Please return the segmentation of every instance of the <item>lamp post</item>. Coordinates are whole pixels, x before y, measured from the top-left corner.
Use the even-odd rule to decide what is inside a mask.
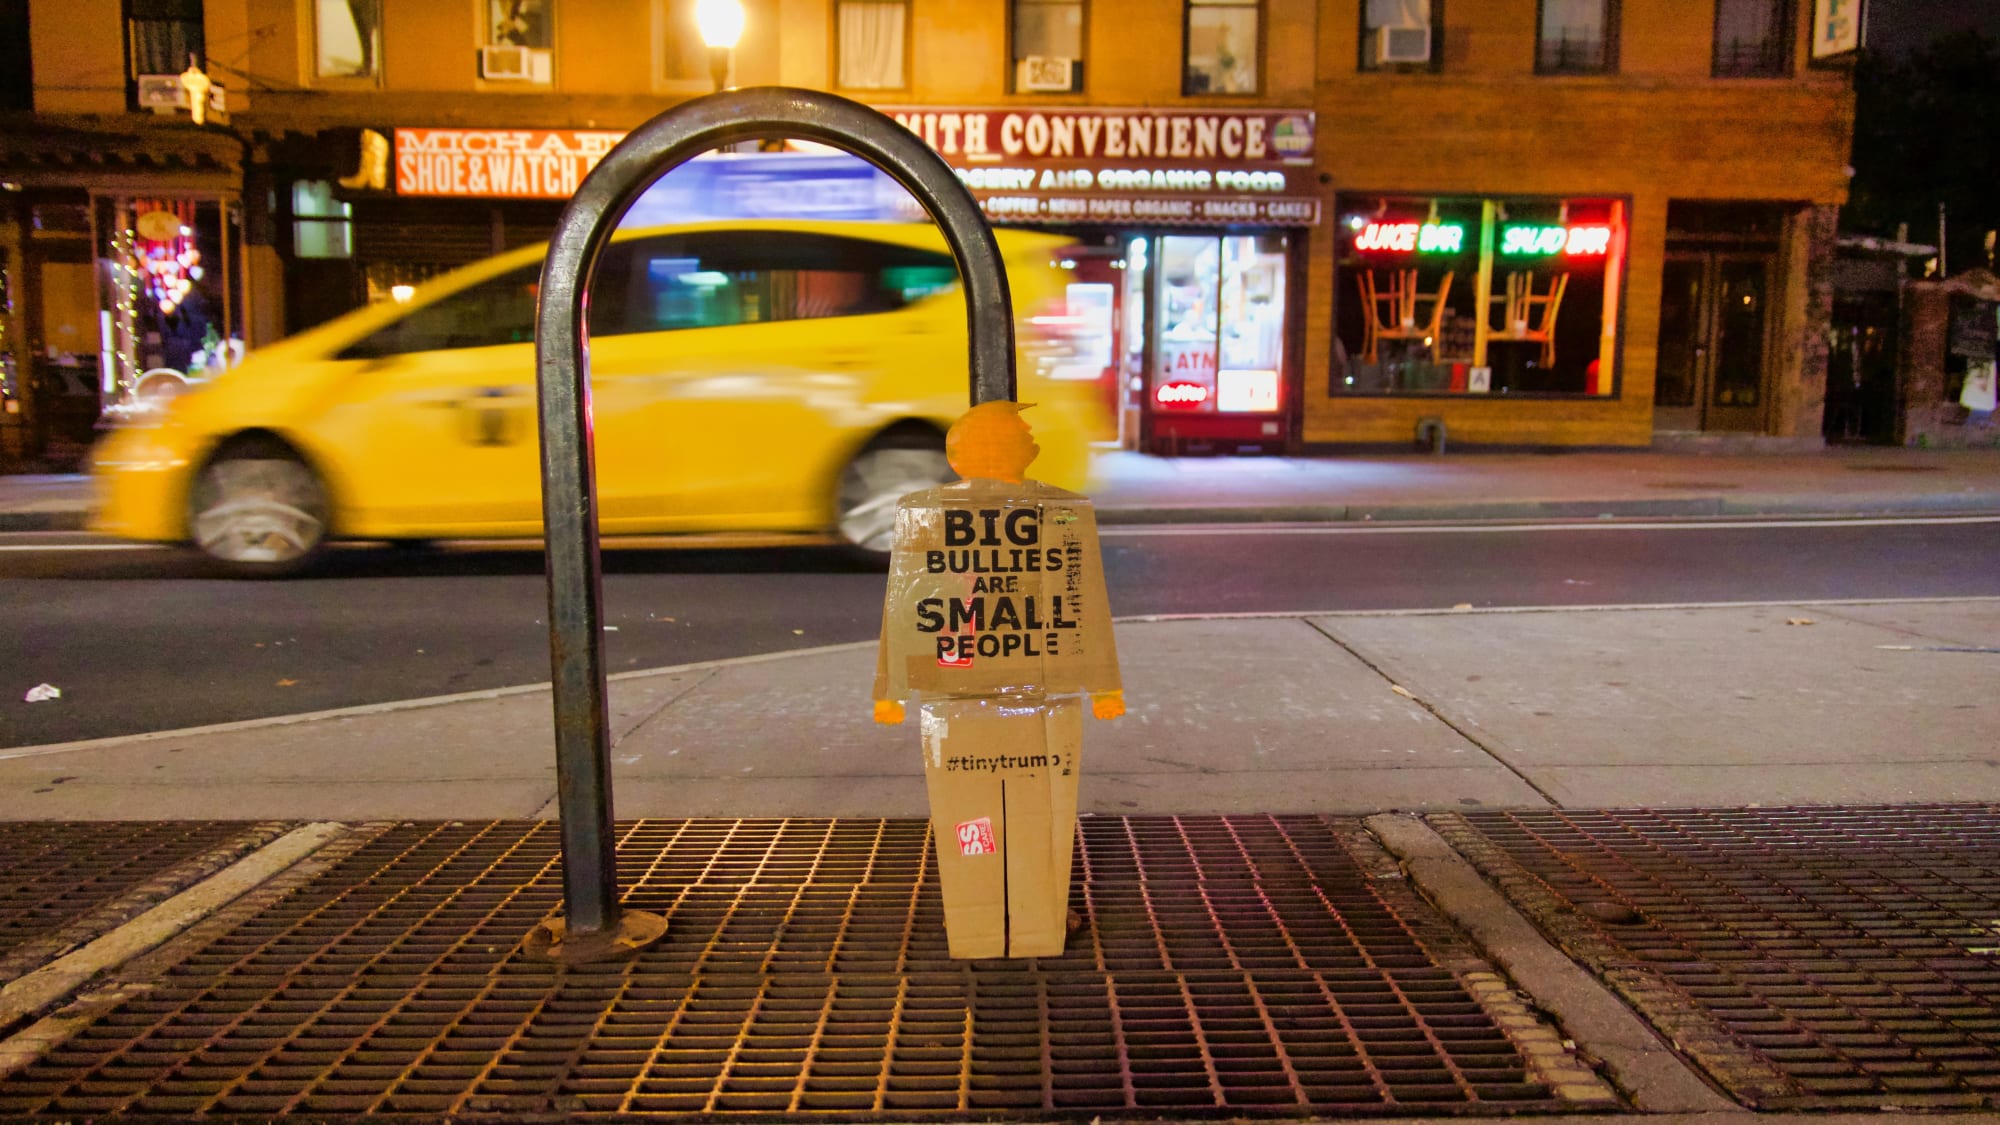
[[[732,53],[744,30],[745,14],[740,0],[697,0],[695,11],[696,22],[709,51],[713,81],[718,92],[727,89]]]

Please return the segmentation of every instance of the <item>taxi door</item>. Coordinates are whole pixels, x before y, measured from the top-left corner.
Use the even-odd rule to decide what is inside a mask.
[[[315,440],[338,468],[335,486],[348,534],[390,536],[537,534],[541,515],[533,356],[534,300],[541,265],[537,263],[476,284],[428,304],[345,349],[337,358],[348,370],[344,391],[312,428]]]
[[[750,229],[688,232],[623,242],[607,253],[592,287],[593,365],[611,409],[598,411],[598,466],[606,529],[816,528],[825,525],[837,459],[863,440],[880,418],[876,404],[884,395],[909,400],[905,379],[925,388],[943,385],[949,370],[939,357],[935,319],[905,305],[956,280],[948,255],[862,239],[795,230]]]

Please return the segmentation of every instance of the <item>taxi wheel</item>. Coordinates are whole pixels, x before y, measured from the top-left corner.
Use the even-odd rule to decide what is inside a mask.
[[[325,490],[317,475],[293,450],[272,439],[250,439],[225,448],[202,472],[194,487],[191,505],[191,530],[194,543],[204,555],[230,573],[246,577],[276,577],[297,573],[315,562],[324,547],[328,523],[328,504]]]
[[[847,553],[857,561],[879,568],[887,565],[893,543],[897,502],[906,494],[956,479],[946,458],[942,437],[932,432],[905,432],[884,434],[861,451],[845,466],[838,483],[836,530]]]

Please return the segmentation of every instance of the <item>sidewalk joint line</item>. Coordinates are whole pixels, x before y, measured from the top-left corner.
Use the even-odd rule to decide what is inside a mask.
[[[1478,748],[1492,760],[1545,800],[1551,808],[1562,808],[1562,803],[1523,771],[1507,761],[1484,741],[1474,735],[1426,699],[1405,688],[1404,690],[1410,700],[1459,736]],[[1393,687],[1403,686],[1377,663],[1312,619],[1305,619],[1306,624],[1346,652]]]

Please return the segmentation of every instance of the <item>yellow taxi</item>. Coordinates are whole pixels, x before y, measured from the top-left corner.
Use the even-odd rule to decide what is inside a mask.
[[[828,534],[862,557],[886,558],[899,496],[950,479],[941,435],[968,404],[965,308],[953,261],[935,227],[867,223],[737,221],[618,232],[590,283],[590,360],[600,520],[605,536],[732,532]],[[256,352],[229,372],[172,400],[154,420],[113,430],[94,451],[95,530],[141,541],[188,541],[237,574],[284,574],[304,568],[329,541],[537,537],[542,530],[533,341],[542,247],[529,247],[464,268],[419,288],[405,301],[373,305]],[[1109,428],[1093,383],[1048,379],[1037,363],[1037,315],[1061,306],[1065,282],[1057,236],[997,231],[1020,324],[1020,399],[1041,404],[1029,416],[1042,449],[1035,476],[1071,488],[1083,483],[1090,442]]]

